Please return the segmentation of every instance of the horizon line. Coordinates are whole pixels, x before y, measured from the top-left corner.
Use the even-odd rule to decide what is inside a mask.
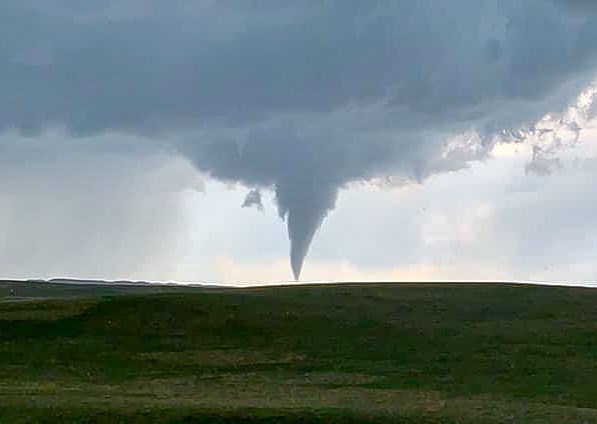
[[[92,279],[73,277],[54,277],[50,278],[1,278],[0,282],[9,282],[63,284],[81,285],[85,284],[106,285],[138,285],[161,286],[188,286],[234,288],[257,288],[299,286],[328,285],[371,284],[477,284],[494,284],[569,287],[588,288],[597,288],[597,281],[593,282],[579,281],[581,282],[569,281],[519,280],[513,279],[441,279],[419,280],[368,280],[364,279],[346,280],[337,280],[277,281],[273,282],[265,281],[245,281],[227,282],[155,280],[117,279]]]

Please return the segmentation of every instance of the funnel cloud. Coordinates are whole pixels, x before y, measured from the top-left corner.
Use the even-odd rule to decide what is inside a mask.
[[[316,232],[322,224],[326,216],[334,207],[337,195],[337,187],[328,187],[327,191],[324,187],[315,185],[305,185],[301,187],[287,187],[278,184],[276,191],[280,217],[286,219],[290,244],[290,259],[292,272],[295,280],[299,279],[305,258]]]
[[[135,0],[58,2],[7,0],[0,5],[0,26],[6,30],[0,42],[0,131],[17,130],[22,135],[36,139],[46,128],[65,128],[68,139],[117,133],[135,136],[163,152],[189,161],[196,169],[220,181],[244,185],[252,190],[242,206],[261,206],[261,192],[274,191],[280,217],[287,222],[292,274],[298,281],[306,256],[318,230],[334,208],[341,190],[350,183],[390,177],[402,183],[422,183],[431,175],[464,168],[488,155],[495,133],[534,122],[546,113],[563,107],[597,75],[597,11],[590,1],[540,0],[364,1],[352,0],[317,2],[302,1],[140,2]],[[477,134],[476,142],[447,145],[445,141],[465,132]],[[536,162],[534,173],[544,173],[548,164]]]

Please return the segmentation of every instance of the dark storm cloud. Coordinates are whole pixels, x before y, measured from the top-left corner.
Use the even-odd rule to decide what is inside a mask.
[[[335,203],[339,188],[348,182],[386,173],[420,181],[432,173],[458,168],[483,153],[442,156],[444,135],[472,127],[484,133],[525,123],[568,100],[570,95],[594,76],[597,47],[597,16],[562,12],[563,0],[497,0],[341,2],[207,1],[146,2],[127,0],[100,3],[87,1],[3,1],[0,7],[0,130],[15,127],[32,136],[48,125],[65,126],[73,136],[102,132],[123,131],[163,139],[163,144],[192,159],[196,166],[218,178],[275,190],[281,216],[288,221],[293,271],[297,277],[313,235]],[[568,1],[578,11],[583,10],[583,1]]]
[[[513,2],[478,1],[438,2],[429,0],[413,2],[301,2],[302,7],[277,5],[250,7],[250,2],[224,2],[210,7],[208,2],[175,2],[173,6],[139,5],[131,10],[100,13],[97,6],[64,7],[47,6],[45,2],[3,2],[1,9],[3,36],[3,126],[37,127],[51,121],[65,122],[77,133],[117,128],[140,130],[198,125],[206,121],[233,124],[281,113],[327,112],[352,102],[387,102],[411,116],[400,125],[419,125],[421,119],[444,122],[469,117],[471,107],[494,101],[497,96],[534,99],[545,94],[545,89],[565,76],[567,72],[580,70],[595,50],[595,21],[578,23],[555,14],[549,4],[537,1]],[[138,4],[129,0],[123,4]]]
[[[597,13],[597,3],[593,0],[553,0],[555,3],[573,10],[581,12],[588,12]]]

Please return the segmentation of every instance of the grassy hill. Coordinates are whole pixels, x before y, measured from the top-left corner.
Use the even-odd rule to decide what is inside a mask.
[[[451,285],[372,285],[311,286],[241,289],[65,286],[42,283],[0,282],[0,422],[111,422],[374,423],[597,423],[597,292],[589,289],[473,284]]]

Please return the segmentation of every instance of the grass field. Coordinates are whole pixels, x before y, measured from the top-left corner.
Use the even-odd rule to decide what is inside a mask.
[[[342,423],[597,423],[597,292],[589,289],[495,285],[359,285],[229,289],[70,286],[39,283],[0,282],[0,423],[50,422],[311,423],[319,422]]]

